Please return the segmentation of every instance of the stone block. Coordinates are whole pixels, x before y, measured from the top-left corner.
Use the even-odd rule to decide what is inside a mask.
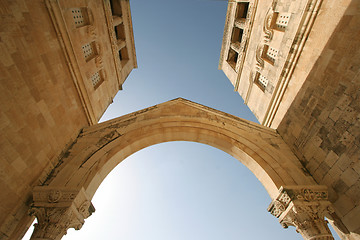
[[[331,167],[333,166],[336,161],[337,161],[339,157],[335,152],[331,151],[330,151],[327,155],[324,161]]]
[[[352,164],[352,160],[350,159],[346,153],[345,153],[343,154],[342,154],[336,162],[335,165],[339,167],[342,171],[344,171]]]
[[[342,95],[338,102],[337,101],[336,107],[338,107],[340,109],[345,110],[346,107],[351,103],[352,99],[350,96],[346,95]]]
[[[339,142],[338,141],[337,145],[336,145],[331,149],[338,155],[339,155],[343,154],[346,150],[347,149],[345,145]]]
[[[356,205],[359,205],[360,199],[360,182],[358,179],[357,183],[353,184],[345,193],[346,195],[354,201]]]
[[[355,141],[355,137],[347,131],[345,131],[341,137],[340,140],[340,142],[346,146],[350,145]]]
[[[347,196],[345,195],[341,195],[338,199],[334,204],[334,205],[339,212],[342,217],[349,213],[353,208],[354,204],[352,200]]]
[[[353,231],[357,229],[358,228],[358,224],[360,221],[360,205],[359,205],[346,214],[343,219],[344,224],[346,225],[349,231]]]
[[[357,162],[352,162],[351,166],[360,176],[360,161],[355,161]]]
[[[318,182],[322,182],[321,181],[325,175],[329,171],[330,167],[324,162],[322,162],[316,170],[313,175],[314,179]]]
[[[332,185],[333,189],[339,194],[345,193],[349,188],[343,180],[339,179],[335,181],[334,182]]]
[[[329,117],[331,119],[335,122],[339,119],[342,113],[342,111],[338,108],[337,107],[333,109],[330,114]]]
[[[341,176],[340,175],[341,180],[343,180],[346,185],[350,187],[351,186],[359,179],[359,174],[358,174],[350,167],[343,172]]]

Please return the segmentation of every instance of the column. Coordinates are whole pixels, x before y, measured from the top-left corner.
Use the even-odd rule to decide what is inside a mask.
[[[78,230],[83,226],[84,220],[92,214],[95,210],[92,204],[83,189],[77,190],[78,189],[55,188],[47,186],[34,187],[33,196],[33,203],[29,211],[30,215],[36,216],[38,223],[34,226],[35,228],[30,240],[57,240],[62,238],[67,232],[68,228],[74,228]]]
[[[274,199],[268,208],[268,211],[273,215],[278,218],[281,225],[285,228],[289,226],[294,226],[298,232],[302,235],[305,240],[332,240],[334,239],[328,227],[327,222],[324,218],[326,213],[331,212],[331,204],[328,200],[328,196],[327,187],[318,185],[320,186],[289,186],[280,188],[278,197]]]

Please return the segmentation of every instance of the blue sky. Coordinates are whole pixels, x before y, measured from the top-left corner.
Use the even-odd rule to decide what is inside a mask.
[[[97,211],[86,222],[81,231],[69,230],[64,240],[81,239],[163,240],[196,240],[281,239],[303,239],[293,228],[283,229],[276,218],[266,211],[271,200],[264,188],[252,173],[238,161],[220,150],[199,143],[181,142],[170,142],[149,147],[130,156],[115,168],[104,181],[92,200]],[[110,119],[179,97],[181,97],[253,121],[257,122],[222,71],[218,70],[218,64],[227,6],[227,1],[205,0],[157,0],[147,1],[131,0],[131,7],[138,64],[139,68],[132,72],[112,104],[103,116],[102,121]]]

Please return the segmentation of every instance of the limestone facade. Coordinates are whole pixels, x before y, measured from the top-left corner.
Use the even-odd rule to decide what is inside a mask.
[[[360,153],[359,149],[360,91],[360,30],[360,2],[355,0],[330,1],[314,1],[310,0],[298,1],[285,0],[269,1],[255,1],[235,1],[229,2],[219,67],[224,72],[261,123],[275,129],[282,137],[299,159],[304,167],[317,183],[328,187],[330,201],[334,210],[328,220],[332,222],[342,239],[360,239]],[[242,42],[234,42],[233,38],[237,33],[237,28],[243,28]],[[247,6],[247,14],[238,19],[238,9],[243,9],[243,5]],[[231,57],[234,50],[237,55],[236,61]]]
[[[1,10],[0,29],[0,87],[1,95],[0,128],[1,133],[0,144],[1,153],[0,160],[0,239],[19,239],[24,233],[34,217],[28,215],[29,204],[32,200],[33,186],[42,185],[54,167],[66,146],[74,140],[82,128],[96,123],[119,90],[132,69],[137,67],[129,2],[123,1],[43,0],[26,1],[22,0],[8,1],[2,0],[0,6]]]

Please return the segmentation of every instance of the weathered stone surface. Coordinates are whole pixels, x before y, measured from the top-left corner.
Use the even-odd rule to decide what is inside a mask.
[[[360,203],[357,191],[359,185],[360,147],[360,47],[359,25],[360,21],[359,6],[360,2],[355,0],[337,1],[313,1],[309,0],[297,1],[297,7],[293,9],[284,7],[292,1],[281,0],[263,3],[255,1],[250,1],[257,5],[256,16],[248,46],[245,58],[238,61],[235,70],[228,66],[227,52],[232,32],[236,2],[229,4],[228,12],[219,67],[223,70],[260,122],[266,126],[270,126],[276,129],[312,176],[316,182],[329,186],[329,200],[335,204],[335,211],[339,218],[335,217],[334,224],[338,226],[345,226],[340,230],[342,237],[350,239],[360,239],[360,224],[348,226],[350,215],[354,222],[359,222],[353,213]],[[268,14],[279,13],[286,12],[290,14],[290,21],[283,32],[276,31],[276,26],[270,27]],[[271,64],[268,60],[266,54],[257,54],[265,51],[263,46],[258,52],[256,45],[266,44],[273,48],[279,47],[281,54],[275,57],[275,61]],[[276,86],[271,93],[267,88],[262,89],[256,77],[256,72],[265,77],[270,85]],[[294,47],[304,37],[303,45]],[[308,28],[308,33],[301,35],[302,30]],[[290,65],[294,67],[291,71],[286,71]],[[347,215],[347,223],[341,223]],[[298,51],[296,57],[288,58]],[[306,26],[307,16],[310,23]],[[284,76],[288,77],[285,85]]]
[[[31,201],[32,188],[43,183],[56,165],[64,150],[68,148],[83,127],[96,123],[112,100],[130,72],[136,65],[136,61],[130,11],[128,1],[122,1],[124,33],[128,52],[123,62],[120,62],[118,49],[112,51],[112,46],[116,39],[114,28],[109,15],[104,15],[104,7],[110,11],[110,6],[104,6],[110,1],[90,1],[76,0],[72,1],[36,0],[16,0],[12,1],[1,1],[0,36],[0,102],[1,106],[0,119],[0,191],[0,231],[6,238],[19,239],[24,234],[24,230],[34,218],[27,215],[27,209]],[[83,7],[84,26],[77,27],[71,12],[73,7]],[[97,71],[101,72],[104,81],[94,87],[91,78],[92,74]],[[95,54],[88,57],[84,52],[84,47],[93,42]]]
[[[278,218],[281,225],[285,228],[292,226],[296,227],[296,231],[302,235],[304,239],[332,240],[334,239],[327,225],[327,222],[324,218],[325,216],[333,213],[330,202],[328,200],[328,194],[326,186],[315,185],[315,186],[307,185],[309,186],[284,186],[279,189],[279,194],[272,202],[268,208],[268,211],[273,215]]]

